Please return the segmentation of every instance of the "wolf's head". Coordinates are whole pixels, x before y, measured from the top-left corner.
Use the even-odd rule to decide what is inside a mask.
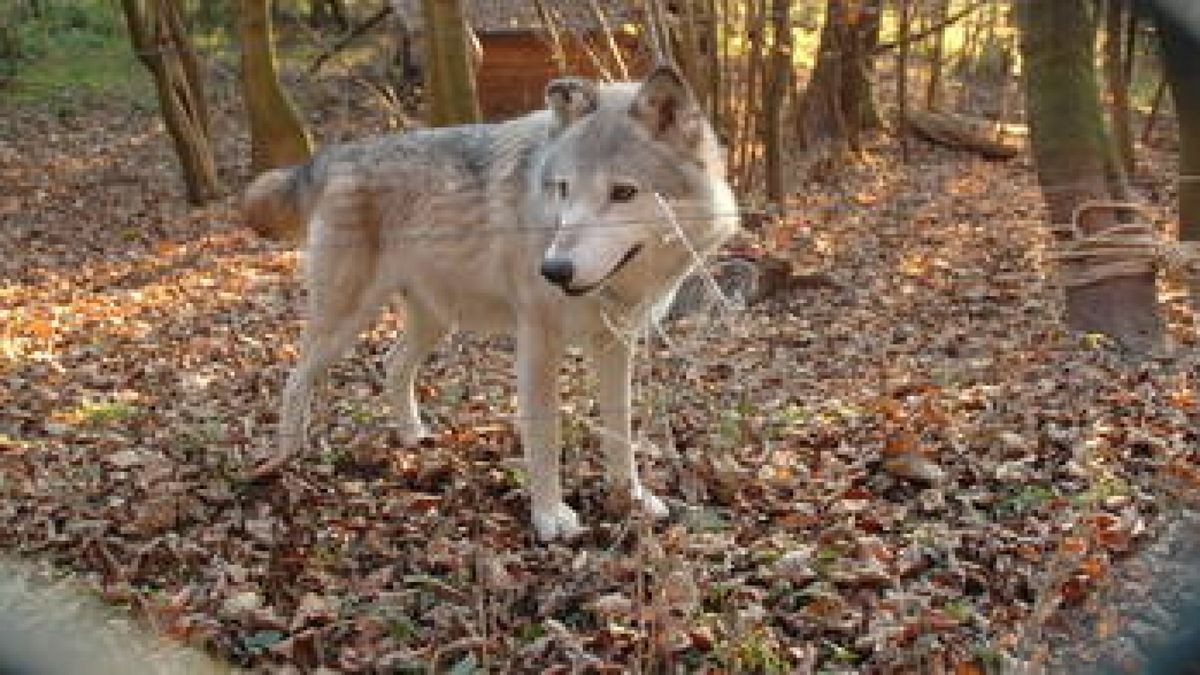
[[[665,285],[685,275],[695,261],[690,248],[703,255],[715,248],[737,228],[736,204],[725,178],[724,152],[690,90],[676,69],[660,66],[641,83],[625,83],[597,86],[583,79],[558,79],[548,85],[546,96],[552,116],[551,142],[538,169],[538,201],[547,205],[547,215],[558,227],[541,263],[541,275],[570,295],[582,295],[601,287],[643,289]],[[662,200],[671,205],[680,229],[665,218]]]

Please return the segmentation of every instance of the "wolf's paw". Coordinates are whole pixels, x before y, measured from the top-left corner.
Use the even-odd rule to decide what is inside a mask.
[[[574,510],[561,501],[548,507],[539,509],[535,507],[532,518],[533,524],[539,540],[546,542],[558,540],[568,540],[580,534],[584,529],[579,523],[578,517]]]
[[[419,421],[400,424],[397,434],[398,433],[401,443],[405,446],[415,446],[420,445],[422,441],[433,437],[427,426]]]
[[[661,519],[666,518],[669,514],[669,510],[664,501],[645,488],[639,485],[633,491],[632,498],[634,503],[638,505],[643,512],[655,519]]]

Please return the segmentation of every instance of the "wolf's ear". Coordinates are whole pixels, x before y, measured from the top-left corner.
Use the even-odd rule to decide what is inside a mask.
[[[641,85],[630,108],[630,115],[643,124],[654,138],[686,147],[694,147],[703,133],[703,115],[690,89],[679,71],[671,65],[660,65],[652,72]]]
[[[553,114],[555,123],[553,133],[556,134],[582,117],[596,110],[598,103],[598,95],[594,83],[582,78],[569,77],[555,79],[548,83],[545,92],[547,104]]]

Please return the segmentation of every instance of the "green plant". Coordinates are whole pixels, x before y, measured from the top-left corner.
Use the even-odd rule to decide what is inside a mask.
[[[88,401],[82,404],[69,413],[70,417],[82,424],[97,426],[127,419],[137,414],[139,410],[136,406],[120,401],[102,401],[92,402]]]

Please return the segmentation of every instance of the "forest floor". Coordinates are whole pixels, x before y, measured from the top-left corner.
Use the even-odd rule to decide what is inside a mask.
[[[650,347],[637,372],[646,481],[671,502],[673,519],[651,525],[610,512],[601,489],[585,367],[572,362],[567,418],[567,494],[591,528],[577,543],[545,546],[532,541],[512,412],[511,351],[505,341],[458,337],[444,344],[422,375],[420,393],[437,436],[424,448],[401,447],[380,396],[380,361],[404,321],[390,311],[336,368],[316,397],[312,450],[272,485],[246,484],[238,478],[254,457],[270,448],[278,398],[302,326],[296,253],[255,239],[239,222],[232,198],[201,208],[185,207],[168,141],[154,113],[98,104],[54,113],[29,105],[0,113],[0,475],[0,545],[5,553],[54,562],[113,604],[129,606],[155,630],[239,664],[267,670],[534,672],[672,670],[723,672],[994,672],[1022,663],[1050,663],[1069,638],[1126,650],[1157,638],[1117,639],[1145,617],[1112,598],[1147,594],[1146,579],[1124,573],[1199,480],[1196,320],[1176,288],[1163,289],[1176,353],[1141,363],[1126,361],[1104,339],[1063,330],[1038,192],[1027,157],[997,164],[915,142],[909,165],[884,138],[835,180],[803,187],[783,228],[745,237],[772,244],[815,284],[798,284],[732,317],[667,324],[676,348]],[[1167,155],[1147,148],[1140,187],[1163,224],[1174,196]],[[230,186],[244,175],[245,146],[232,104],[217,110],[219,151]],[[1115,651],[1080,649],[1083,668]]]

